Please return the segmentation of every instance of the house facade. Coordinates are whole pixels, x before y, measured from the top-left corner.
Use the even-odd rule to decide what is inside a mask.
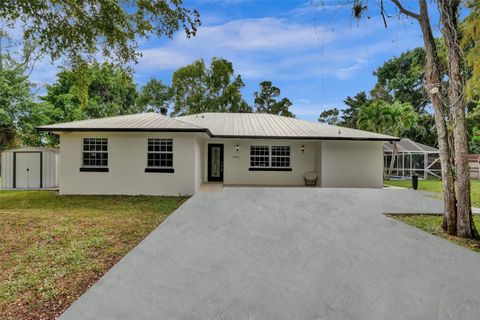
[[[195,194],[203,183],[215,182],[231,185],[304,186],[304,173],[314,171],[318,175],[317,187],[350,187],[381,188],[383,184],[383,142],[399,140],[394,137],[357,130],[266,114],[209,113],[173,118],[153,113],[140,114],[57,124],[39,127],[39,130],[56,132],[60,137],[59,189],[61,194],[109,194],[184,195]]]

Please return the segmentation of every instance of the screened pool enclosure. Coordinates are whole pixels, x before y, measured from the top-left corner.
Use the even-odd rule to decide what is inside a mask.
[[[384,177],[388,179],[410,179],[413,174],[418,175],[420,179],[427,179],[432,178],[441,179],[441,169],[439,159],[439,153],[438,149],[419,143],[413,141],[409,139],[402,139],[401,141],[395,142],[388,142],[384,144]]]

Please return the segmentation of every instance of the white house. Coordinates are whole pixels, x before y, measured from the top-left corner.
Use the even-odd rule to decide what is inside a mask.
[[[317,187],[354,187],[381,188],[383,180],[383,145],[385,141],[399,141],[395,137],[319,123],[267,114],[241,113],[208,113],[172,118],[153,113],[138,114],[57,124],[39,127],[39,130],[55,132],[60,135],[60,153],[59,186],[61,194],[130,194],[167,195],[194,194],[202,184],[214,181],[222,182],[226,185],[271,185],[294,186],[304,185],[304,173],[314,171],[318,174]]]

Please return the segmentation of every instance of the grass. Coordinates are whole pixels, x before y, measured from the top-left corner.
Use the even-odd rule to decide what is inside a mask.
[[[450,236],[443,232],[441,227],[442,221],[442,216],[436,215],[389,215],[392,217],[405,223],[418,228],[432,234],[449,240],[457,244],[477,252],[480,252],[480,241],[461,238]],[[441,180],[419,180],[418,190],[425,191],[437,192],[440,198],[443,189]],[[480,207],[480,181],[476,180],[471,180],[471,193],[472,205],[476,207]],[[411,181],[407,180],[387,180],[383,183],[387,185],[400,187],[411,188]],[[474,220],[477,230],[480,226],[480,215],[475,215]]]
[[[455,243],[459,245],[480,253],[480,240],[476,240],[460,238],[447,235],[441,228],[442,220],[442,216],[438,215],[396,215],[388,215],[391,217],[410,225],[432,234],[442,238],[446,239]],[[480,226],[480,216],[475,214],[474,219],[476,226]]]
[[[440,197],[442,190],[442,181],[438,180],[419,180],[419,184],[418,189],[422,191],[438,192]],[[480,180],[471,180],[471,195],[472,205],[475,207],[480,207]],[[383,184],[387,185],[400,187],[411,188],[411,180],[385,180]]]
[[[64,310],[90,286],[187,199],[185,197],[113,196],[59,196],[55,192],[43,191],[0,191],[0,313],[2,319],[53,319]]]

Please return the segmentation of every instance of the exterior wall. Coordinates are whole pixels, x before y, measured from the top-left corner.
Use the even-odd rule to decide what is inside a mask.
[[[195,193],[200,188],[203,183],[203,140],[201,139],[196,139],[195,144]]]
[[[317,174],[317,186],[321,186],[321,181],[322,181],[321,177],[322,167],[322,142],[318,142],[316,143],[315,144],[315,171]]]
[[[60,165],[60,194],[115,194],[136,195],[140,194],[153,195],[170,195],[174,196],[192,194],[197,190],[196,174],[197,142],[197,135],[181,133],[141,132],[77,132],[73,133],[64,133],[60,135],[60,148],[61,152]],[[108,138],[108,164],[109,172],[79,172],[82,165],[82,139],[89,137]],[[144,172],[147,165],[147,154],[148,138],[160,138],[173,139],[173,159],[174,173]]]
[[[383,184],[383,142],[355,141],[322,141],[322,158],[321,187],[350,187],[373,188],[382,188]]]
[[[9,150],[2,152],[1,158],[2,186],[3,189],[14,189],[14,152],[41,152],[42,160],[42,188],[57,188],[59,184],[59,176],[58,172],[59,164],[59,153],[51,150],[51,149],[42,150],[39,148],[22,148],[24,149],[13,150]]]
[[[261,139],[239,140],[208,139],[204,141],[204,181],[208,181],[208,143],[217,143],[224,144],[224,184],[229,185],[304,185],[304,181],[303,176],[305,172],[315,170],[315,156],[316,152],[315,148],[318,143],[305,141],[283,140],[259,140]],[[290,146],[291,154],[291,163],[292,171],[249,171],[250,163],[250,145],[283,146]],[[301,148],[303,144],[306,150],[302,153]],[[236,148],[237,144],[239,148],[238,154]]]
[[[5,189],[9,189],[13,188],[13,152],[8,151],[4,151],[1,155],[2,159],[1,160],[2,169],[1,167],[2,179],[2,188]]]
[[[42,176],[43,188],[58,188],[58,182],[59,152],[53,152],[47,151],[49,152],[42,152]]]

